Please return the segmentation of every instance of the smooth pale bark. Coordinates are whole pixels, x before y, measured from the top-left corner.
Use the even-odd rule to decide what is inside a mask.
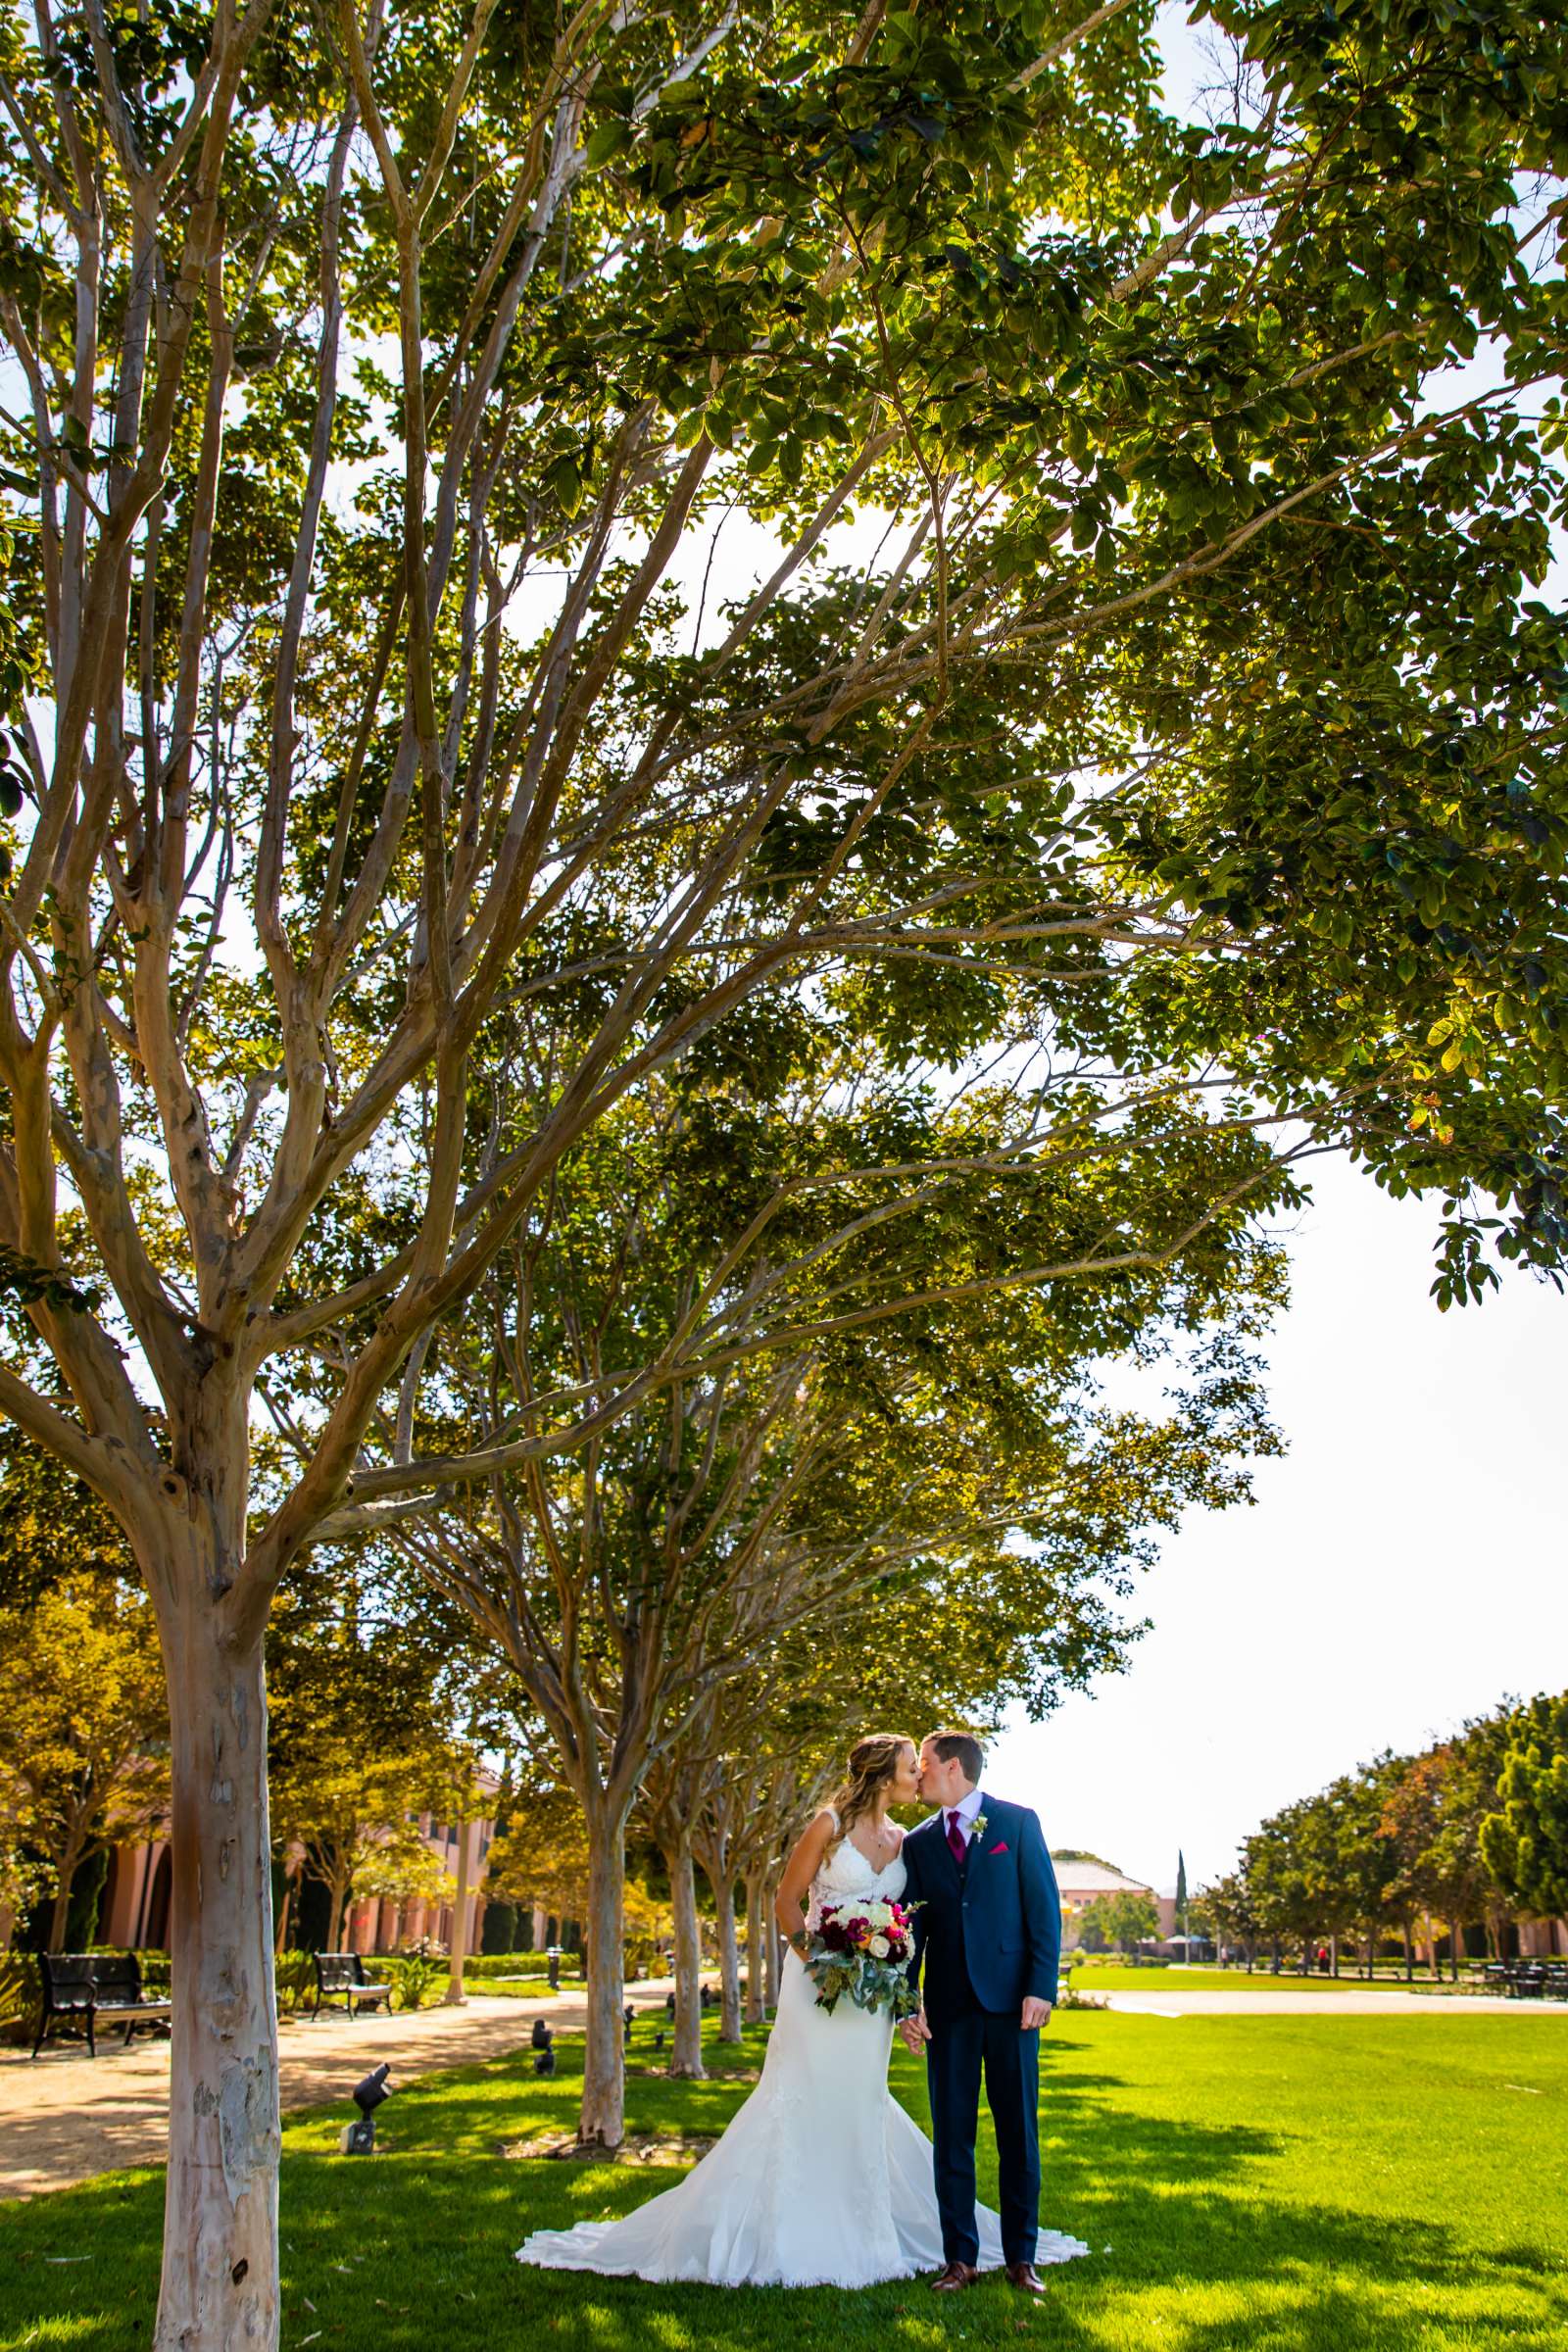
[[[450,1963],[449,1980],[443,2005],[464,2005],[466,1998],[464,1980],[464,1967],[467,1950],[468,1908],[470,1868],[469,1857],[470,1824],[462,1819],[458,1823],[458,1863],[457,1887],[449,1953]]]
[[[747,1950],[745,2019],[748,2024],[759,2024],[764,2021],[766,2013],[764,1975],[765,1968],[762,1879],[755,1872],[746,1879],[747,1924]]]
[[[155,2352],[254,2352],[278,2340],[277,2179],[279,2125],[267,1771],[267,1718],[261,1627],[232,1619],[223,1608],[228,1587],[217,1561],[210,1572],[184,1561],[176,1594],[160,1613],[172,1709],[171,1951],[173,2000],[166,2224]]]
[[[679,1839],[663,1848],[670,1882],[674,1936],[675,2017],[672,2051],[667,2072],[674,2077],[697,2080],[705,2076],[701,2037],[701,1948],[693,1852],[689,1840]]]
[[[776,2013],[780,1992],[781,1959],[780,1938],[776,1924],[773,1887],[769,1886],[765,1891],[763,1932],[764,1939],[766,1998],[769,2011]]]
[[[695,1849],[715,1902],[715,1937],[720,1978],[720,2008],[719,2040],[732,2043],[742,2039],[741,1964],[735,1906],[739,1874],[733,1862],[731,1840],[720,1831],[694,1840]]]
[[[738,2042],[742,2035],[741,1969],[735,1911],[736,1879],[731,1874],[711,1883],[715,1900],[717,1940],[721,1983],[721,2006],[719,2038],[726,2042]]]
[[[583,2089],[577,2135],[579,2144],[617,2147],[624,2134],[623,1950],[624,1933],[624,1809],[585,1804],[589,1850],[589,1894],[586,1933],[586,2016]]]

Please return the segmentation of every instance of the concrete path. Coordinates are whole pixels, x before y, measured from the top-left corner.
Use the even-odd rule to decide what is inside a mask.
[[[1455,2018],[1487,2014],[1568,2016],[1568,2002],[1513,1999],[1494,1995],[1448,1995],[1388,1987],[1345,1985],[1343,1980],[1337,1988],[1306,1985],[1229,1990],[1218,1988],[1172,1989],[1144,1993],[1113,1991],[1101,1996],[1117,2012],[1172,2017],[1215,2015],[1365,2016],[1443,2015]]]
[[[34,2063],[24,2051],[0,2050],[0,2198],[24,2196],[71,2184],[106,2171],[164,2162],[167,2152],[170,2044],[142,2034],[125,2049],[119,2034],[105,2031],[94,2061],[74,2041],[50,2042]],[[471,1995],[464,2007],[349,2019],[340,2011],[285,2022],[279,2030],[281,2101],[284,2112],[342,2100],[372,2064],[391,2061],[393,2088],[420,2073],[503,2055],[529,2043],[534,2018],[544,2015],[554,2030],[581,2031],[586,2011],[580,1990],[536,1998]],[[652,1979],[629,1987],[627,1996],[639,2010],[662,2009],[669,1981]]]

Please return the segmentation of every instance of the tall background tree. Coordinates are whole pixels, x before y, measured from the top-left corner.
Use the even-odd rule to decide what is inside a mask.
[[[1512,1906],[1553,1922],[1568,1914],[1568,1694],[1552,1698],[1542,1694],[1520,1709],[1508,1725],[1508,1742],[1497,1783],[1501,1808],[1484,1819],[1479,1830],[1482,1856]]]
[[[146,1598],[137,1589],[79,1575],[51,1585],[27,1606],[0,1609],[0,1844],[41,1864],[49,1909],[44,1944],[51,1953],[65,1949],[74,1887],[84,1865],[105,1861],[113,1847],[151,1838],[166,1826],[169,1799],[169,1719],[156,1624]]]

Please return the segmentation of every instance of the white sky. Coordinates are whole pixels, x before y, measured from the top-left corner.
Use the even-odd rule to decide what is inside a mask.
[[[1358,1170],[1321,1163],[1314,1205],[1293,1235],[1294,1300],[1269,1348],[1272,1401],[1291,1452],[1256,1467],[1256,1507],[1191,1516],[1143,1585],[1140,1609],[1153,1620],[1127,1674],[1068,1699],[1046,1725],[1010,1727],[988,1757],[987,1785],[1039,1809],[1052,1845],[1086,1847],[1163,1889],[1173,1884],[1180,1845],[1194,1885],[1229,1866],[1237,1842],[1265,1814],[1385,1746],[1416,1747],[1504,1696],[1568,1686],[1568,1588],[1565,1584],[1563,1365],[1568,1347],[1568,1299],[1517,1273],[1484,1306],[1441,1314],[1428,1296],[1435,1210],[1388,1199]]]

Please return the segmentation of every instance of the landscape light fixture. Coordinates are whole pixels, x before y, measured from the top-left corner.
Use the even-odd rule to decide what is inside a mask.
[[[359,2121],[345,2127],[339,2137],[339,2148],[341,2153],[366,2155],[373,2152],[375,2139],[374,2111],[390,2094],[386,2086],[391,2068],[388,2061],[372,2069],[355,2087],[352,2096],[360,2111]]]
[[[531,2040],[534,2052],[533,2069],[536,2076],[553,2077],[556,2070],[556,2061],[551,2032],[543,2019],[535,2019],[533,2027]]]

